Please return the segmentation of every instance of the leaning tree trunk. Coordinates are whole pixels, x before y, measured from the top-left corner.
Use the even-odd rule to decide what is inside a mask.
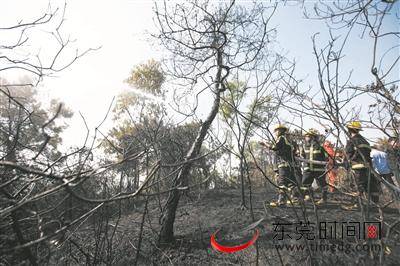
[[[172,185],[173,189],[170,193],[165,207],[163,216],[161,220],[162,222],[159,237],[159,243],[170,243],[174,241],[174,226],[175,216],[181,193],[178,187],[187,185],[187,179],[190,171],[193,164],[193,160],[199,155],[202,144],[211,125],[218,112],[220,104],[220,95],[223,90],[219,87],[223,86],[222,82],[226,76],[222,79],[222,52],[218,50],[217,57],[218,69],[216,74],[215,93],[215,97],[212,108],[206,120],[202,123],[196,138],[184,159],[185,163],[179,172]]]
[[[241,190],[241,205],[242,207],[246,207],[245,192],[245,188],[244,179],[245,171],[244,166],[245,168],[244,157],[244,146],[242,147],[240,147],[239,156],[240,154],[240,162],[239,166],[240,170],[240,174]]]

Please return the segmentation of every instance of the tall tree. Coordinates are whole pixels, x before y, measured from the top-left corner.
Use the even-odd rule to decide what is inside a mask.
[[[266,28],[269,20],[275,10],[275,6],[266,7],[264,3],[254,3],[250,5],[240,5],[232,1],[228,2],[196,1],[188,1],[184,3],[169,3],[165,1],[162,3],[156,2],[155,12],[157,25],[160,31],[155,36],[170,53],[171,57],[166,60],[166,72],[173,79],[176,90],[174,95],[195,95],[196,100],[203,92],[214,98],[208,115],[202,122],[195,140],[192,144],[183,161],[181,169],[175,178],[173,186],[165,206],[159,238],[159,243],[167,243],[174,240],[174,229],[175,215],[181,194],[180,186],[187,186],[188,177],[193,165],[194,160],[199,156],[203,142],[212,123],[218,113],[221,101],[221,95],[226,89],[226,83],[232,71],[248,72],[254,69],[264,60],[267,55],[268,42],[273,30]],[[193,114],[197,108],[197,101],[195,107],[189,112]],[[178,89],[187,90],[183,92]]]
[[[55,118],[69,118],[73,115],[71,111],[56,100],[52,100],[48,108],[42,107],[37,95],[36,90],[29,86],[6,86],[0,94],[0,162],[5,161],[10,164],[26,167],[35,164],[47,165],[51,161],[56,160],[60,158],[60,154],[57,148],[61,141],[61,134],[66,127],[65,123]],[[46,188],[47,182],[38,178],[34,179],[27,174],[16,171],[13,167],[5,166],[0,166],[0,178],[2,203],[0,205],[2,212],[9,207],[10,202],[23,202],[29,195]],[[20,218],[21,216],[32,215],[29,211],[38,207],[40,203],[36,202],[31,204],[32,207],[22,211],[17,209],[11,212],[11,222],[7,219],[2,220],[1,226],[6,230],[7,227],[15,234],[17,243],[23,244],[27,241],[34,240],[35,232],[31,222]],[[28,248],[25,248],[23,254],[24,259],[29,259],[31,264],[36,264],[37,261],[35,252]],[[6,243],[5,247],[9,247],[10,240],[9,235],[3,236]],[[34,187],[30,184],[36,181]],[[15,257],[10,260],[16,260]]]
[[[147,172],[149,168],[150,163],[159,159],[157,152],[159,149],[155,146],[157,139],[161,137],[165,130],[164,118],[166,114],[166,109],[164,103],[163,104],[165,92],[162,86],[165,79],[160,63],[152,59],[134,67],[126,81],[130,85],[131,89],[120,94],[117,98],[116,104],[113,110],[114,117],[113,118],[115,125],[110,131],[107,138],[103,142],[103,146],[108,154],[116,155],[117,159],[124,159],[140,151],[145,151],[145,162],[143,163],[138,160],[134,160],[121,165],[121,173],[125,175],[127,186],[131,189],[139,187],[140,170],[142,169]],[[130,180],[132,175],[135,180]]]
[[[44,78],[67,68],[92,49],[81,52],[76,48],[72,57],[68,52],[73,43],[70,38],[65,38],[62,28],[65,12],[65,6],[59,7],[53,5],[46,10],[38,11],[35,18],[26,19],[14,15],[15,21],[0,25],[1,36],[0,41],[0,160],[1,201],[0,206],[2,234],[2,245],[4,235],[11,238],[14,233],[15,239],[3,246],[0,252],[8,257],[3,260],[6,264],[9,258],[10,264],[19,264],[27,259],[31,265],[36,265],[40,262],[36,255],[37,249],[31,249],[32,244],[21,248],[21,245],[26,245],[28,240],[37,240],[37,230],[33,227],[32,216],[35,211],[35,205],[32,199],[40,194],[44,198],[50,194],[47,185],[56,183],[46,172],[62,159],[56,147],[61,143],[60,134],[65,127],[57,117],[69,118],[72,114],[67,108],[57,101],[53,101],[48,108],[42,107],[39,102],[35,91],[35,85],[39,84]],[[36,38],[32,37],[39,31],[46,32],[48,38]],[[46,206],[42,207],[39,212],[45,213],[52,207]],[[29,77],[21,79],[11,79],[17,75]],[[40,52],[44,44],[48,49],[46,53]],[[52,181],[43,180],[44,175]],[[40,167],[44,167],[45,171],[39,171]],[[15,251],[19,245],[21,252]]]
[[[56,100],[51,100],[49,108],[44,108],[38,98],[36,90],[29,86],[24,86],[10,87],[8,86],[3,88],[4,92],[0,94],[0,140],[3,145],[0,145],[0,156],[6,160],[15,162],[17,161],[25,163],[29,160],[38,158],[43,153],[47,156],[54,158],[58,153],[57,147],[61,142],[61,133],[67,126],[64,122],[54,119],[55,117],[70,118],[73,113],[62,103]]]
[[[253,87],[246,83],[238,81],[231,81],[227,83],[227,89],[222,98],[221,110],[220,114],[222,119],[228,127],[228,129],[235,140],[234,148],[230,150],[239,160],[239,177],[241,185],[242,199],[241,206],[246,207],[245,194],[245,180],[249,180],[249,165],[246,157],[246,148],[249,144],[249,140],[254,135],[256,127],[267,127],[272,121],[273,113],[277,107],[272,107],[271,102],[272,98],[269,91],[268,80],[264,80],[260,83]],[[270,72],[268,76],[277,71],[275,67],[269,70]]]

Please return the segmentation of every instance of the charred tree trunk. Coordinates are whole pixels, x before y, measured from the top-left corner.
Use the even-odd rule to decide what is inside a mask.
[[[244,178],[245,172],[244,151],[244,146],[243,146],[241,147],[240,148],[240,153],[239,151],[240,159],[240,166],[239,164],[240,169],[240,173],[241,191],[241,205],[242,207],[246,207],[245,192],[245,187]]]
[[[223,67],[222,64],[222,51],[217,51],[217,58],[218,68],[215,80],[215,97],[212,108],[206,120],[202,123],[196,138],[184,159],[185,163],[172,184],[173,189],[170,193],[166,204],[161,222],[161,228],[159,236],[159,244],[174,242],[174,225],[176,212],[181,194],[180,186],[185,186],[187,183],[187,179],[193,164],[191,160],[195,158],[199,155],[202,144],[211,125],[219,110],[221,93],[223,90],[220,86],[224,87],[223,83],[222,72]]]

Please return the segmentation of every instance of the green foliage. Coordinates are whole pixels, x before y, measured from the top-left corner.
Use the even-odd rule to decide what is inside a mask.
[[[220,112],[224,118],[228,121],[231,121],[233,118],[233,114],[239,106],[245,96],[246,89],[246,85],[244,82],[238,81],[229,81],[226,85],[227,90],[226,91],[222,97],[222,99],[220,108]]]
[[[126,82],[131,85],[147,93],[150,93],[154,95],[159,96],[163,95],[162,86],[165,80],[165,76],[161,68],[161,64],[155,60],[151,59],[147,63],[141,64],[137,66],[132,70],[130,75]]]
[[[165,92],[162,86],[165,80],[165,76],[161,68],[161,64],[154,60],[149,60],[148,62],[138,65],[132,70],[130,75],[125,81],[130,85],[132,89],[122,93],[117,97],[116,104],[113,110],[114,115],[114,119],[118,123],[126,123],[126,121],[134,122],[134,120],[139,120],[145,117],[159,117],[165,114],[164,100]]]
[[[62,119],[71,118],[74,113],[58,100],[52,100],[48,108],[43,107],[38,98],[37,91],[31,87],[19,86],[4,88],[4,92],[0,92],[0,141],[3,145],[0,145],[0,156],[4,156],[7,154],[8,159],[14,160],[19,159],[23,159],[28,156],[32,156],[41,149],[47,138],[49,138],[43,153],[48,156],[54,156],[58,153],[57,148],[61,141],[61,134],[67,126]],[[56,119],[51,119],[58,113]]]
[[[133,181],[137,185],[139,175],[145,173],[154,162],[160,160],[162,164],[173,164],[181,162],[190,148],[197,135],[200,124],[192,122],[180,125],[175,125],[165,122],[167,115],[163,100],[164,100],[164,92],[162,86],[165,79],[160,63],[150,59],[147,63],[136,66],[132,71],[130,77],[126,80],[132,87],[132,91],[127,91],[118,96],[115,107],[113,110],[114,115],[115,125],[110,131],[107,138],[102,143],[105,152],[110,155],[122,159],[128,156],[142,151],[146,151],[146,161],[135,161],[125,165],[119,169],[129,176],[137,179]],[[191,175],[194,179],[203,178],[211,172],[211,168],[216,159],[210,155],[196,162],[198,167],[193,171]],[[167,175],[177,167],[166,168],[161,170],[161,176]],[[167,188],[170,184],[162,184]]]
[[[150,59],[149,62],[135,66],[126,82],[132,86],[132,91],[127,91],[120,94],[117,98],[116,104],[113,110],[114,115],[115,125],[109,133],[109,137],[102,144],[107,154],[117,155],[117,157],[123,157],[132,152],[132,147],[136,147],[136,150],[150,149],[150,145],[153,141],[153,132],[158,128],[163,126],[162,118],[166,113],[164,105],[162,101],[163,97],[162,85],[165,79],[160,63]]]

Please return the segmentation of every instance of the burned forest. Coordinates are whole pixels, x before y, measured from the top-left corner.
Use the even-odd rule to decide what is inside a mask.
[[[400,0],[270,1],[225,0],[147,1],[5,0],[0,5],[0,265],[340,265],[400,265]]]

